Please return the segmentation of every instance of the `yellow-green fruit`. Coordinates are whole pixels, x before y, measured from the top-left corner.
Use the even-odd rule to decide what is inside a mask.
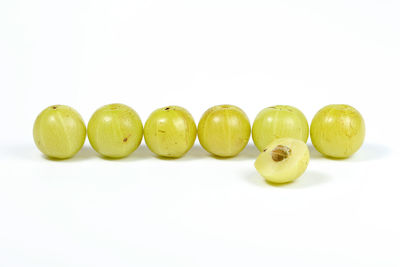
[[[336,158],[346,158],[352,155],[360,148],[363,143],[365,135],[365,123],[360,113],[354,108],[348,105],[339,105],[329,105],[319,110],[312,120],[310,132],[312,143],[317,150],[324,155]]]
[[[115,158],[121,158],[127,156],[137,149],[141,142],[143,135],[143,126],[139,116],[132,108],[122,104],[109,104],[111,105],[106,105],[98,109],[92,116],[88,124],[88,137],[91,145],[97,152],[106,157]]]
[[[158,109],[151,113],[144,126],[144,136],[146,144],[152,152],[160,156],[176,158],[183,156],[193,145],[195,141],[197,132],[196,125],[192,116],[186,109],[178,106],[170,106]]]
[[[53,105],[42,111],[38,116],[34,124],[33,135],[35,143],[39,150],[44,154],[52,158],[63,159],[69,158],[75,155],[82,147],[86,138],[86,127],[82,118],[78,112],[72,108],[64,105]]]
[[[198,126],[198,135],[200,143],[204,149],[213,154],[220,157],[231,157],[236,155],[244,149],[249,140],[251,132],[251,127],[247,116],[244,111],[237,107],[232,105],[218,105],[207,110],[203,115]]]
[[[252,136],[255,146],[262,152],[269,143],[276,139],[288,137],[300,140],[306,143],[309,135],[309,126],[306,118],[302,112],[295,107],[282,105],[278,105],[276,106],[268,107],[259,112],[254,121],[252,128]]]
[[[307,145],[303,141],[291,138],[282,138],[272,141],[260,154],[256,160],[254,165],[257,170],[268,182],[277,183],[285,183],[293,181],[302,175],[308,166],[310,155]]]

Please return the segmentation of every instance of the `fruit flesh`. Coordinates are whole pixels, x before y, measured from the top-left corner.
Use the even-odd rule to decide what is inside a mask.
[[[306,118],[302,112],[295,107],[282,105],[275,106],[266,108],[259,112],[254,121],[252,131],[252,136],[255,146],[262,152],[269,143],[276,139],[288,137],[301,140],[306,143],[309,135],[309,126]]]
[[[47,108],[40,113],[36,119],[34,124],[33,133],[34,140],[36,145],[41,152],[49,157],[59,159],[65,159],[70,158],[76,154],[82,147],[86,138],[86,127],[82,118],[78,112],[72,108],[64,105],[54,105]]]
[[[354,108],[348,105],[328,105],[320,110],[314,117],[311,124],[311,139],[314,146],[319,152],[326,156],[336,158],[346,158],[354,154],[362,146],[365,136],[365,123],[360,113]]]
[[[141,142],[143,135],[143,126],[139,116],[132,108],[122,104],[109,104],[111,105],[106,105],[98,109],[92,116],[88,124],[88,136],[91,146],[100,154],[106,157],[115,158],[121,158],[127,156],[137,149]]]
[[[203,115],[198,126],[198,135],[200,143],[206,151],[220,157],[231,157],[235,156],[243,150],[247,144],[249,140],[251,132],[251,127],[247,115],[238,107],[231,105],[218,105],[220,106],[215,106],[207,110]]]
[[[303,141],[291,138],[283,138],[272,141],[264,151],[262,151],[256,160],[254,165],[258,172],[264,177],[266,181],[273,183],[287,183],[293,181],[302,175],[308,166],[310,154],[307,146]]]
[[[195,141],[197,133],[196,125],[192,116],[186,109],[178,106],[170,106],[158,109],[151,113],[144,126],[144,135],[145,141],[150,150],[157,155],[165,157],[178,158],[184,155],[193,145]]]

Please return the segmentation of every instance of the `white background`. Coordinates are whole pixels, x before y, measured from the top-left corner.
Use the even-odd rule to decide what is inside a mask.
[[[400,2],[395,0],[284,1],[228,0],[179,1],[173,0],[134,1],[78,0],[69,1],[39,0],[1,0],[0,5],[0,106],[1,110],[0,149],[0,266],[97,266],[208,266],[399,266],[400,232],[399,118],[400,60]],[[367,128],[366,140],[360,151],[349,160],[330,160],[322,157],[310,146],[312,158],[307,173],[292,184],[275,187],[265,183],[252,166],[258,152],[252,143],[236,158],[222,160],[211,157],[197,144],[184,158],[176,160],[159,160],[143,145],[125,160],[106,160],[98,157],[88,143],[75,158],[65,161],[49,161],[35,148],[32,138],[32,127],[36,115],[48,105],[65,104],[76,108],[87,122],[97,107],[114,102],[126,103],[138,112],[144,122],[152,110],[167,105],[180,105],[188,109],[198,121],[205,110],[215,104],[234,104],[245,110],[252,121],[260,109],[277,104],[294,105],[304,112],[310,123],[314,114],[327,103],[350,103],[363,114]]]

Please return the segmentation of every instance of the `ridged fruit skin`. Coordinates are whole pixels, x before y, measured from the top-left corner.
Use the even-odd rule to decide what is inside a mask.
[[[206,151],[220,157],[233,157],[240,153],[246,146],[249,140],[251,132],[251,126],[248,118],[242,109],[232,105],[220,105],[209,108],[203,115],[198,125],[198,132],[199,142]]]
[[[310,130],[311,140],[315,148],[321,153],[326,156],[334,158],[345,158],[349,157],[359,150],[363,143],[365,136],[365,123],[361,114],[354,108],[352,106],[340,104],[334,104],[326,106],[317,112],[312,121]]]
[[[127,156],[137,149],[142,140],[143,134],[143,126],[140,117],[133,109],[126,105],[122,104],[110,104],[99,108],[92,116],[88,124],[88,138],[93,149],[105,157],[114,158],[122,158]]]
[[[255,145],[262,152],[269,143],[276,139],[288,137],[300,140],[306,143],[309,136],[309,126],[306,118],[300,110],[294,107],[286,105],[278,105],[276,106],[268,107],[259,112],[253,123],[252,130],[252,138]]]
[[[160,156],[164,157],[177,158],[181,157],[190,150],[196,140],[197,132],[196,124],[191,114],[187,110],[182,107],[176,106],[169,106],[167,107],[159,108],[151,113],[144,126],[144,139],[149,149],[154,153]]]
[[[307,146],[303,141],[291,138],[283,138],[272,141],[265,149],[265,151],[261,152],[254,164],[255,167],[260,174],[264,177],[266,181],[273,183],[285,183],[292,182],[303,174],[307,168],[309,162],[310,156],[309,150]],[[278,146],[284,146],[290,149],[290,154],[287,158],[277,162],[272,157],[272,151]]]
[[[73,157],[83,146],[86,138],[86,126],[80,114],[71,107],[63,105],[54,105],[45,109],[39,114],[34,123],[33,132],[34,141],[39,150],[44,154],[51,158],[60,159],[65,159]]]

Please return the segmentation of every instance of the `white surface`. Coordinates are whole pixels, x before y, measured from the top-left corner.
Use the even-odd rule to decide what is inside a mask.
[[[175,266],[399,266],[400,214],[399,136],[398,99],[395,93],[400,89],[400,5],[398,1],[228,1],[218,0],[192,1],[35,1],[22,0],[0,2],[0,77],[2,121],[0,135],[0,266]],[[306,174],[291,185],[275,187],[264,183],[252,166],[258,151],[250,144],[236,159],[218,160],[211,157],[197,145],[184,158],[177,160],[161,160],[153,156],[143,144],[134,154],[124,160],[103,160],[87,144],[73,160],[51,161],[44,158],[34,146],[31,134],[34,118],[46,106],[59,103],[74,106],[87,121],[97,107],[113,102],[121,102],[132,106],[144,121],[152,110],[165,105],[176,104],[186,107],[198,121],[202,113],[213,104],[233,103],[244,109],[252,120],[261,108],[277,104],[295,105],[305,113],[310,122],[318,108],[331,103],[347,103],[356,107],[364,116],[367,127],[366,143],[355,156],[347,160],[329,160],[321,157],[311,146],[312,158]]]

